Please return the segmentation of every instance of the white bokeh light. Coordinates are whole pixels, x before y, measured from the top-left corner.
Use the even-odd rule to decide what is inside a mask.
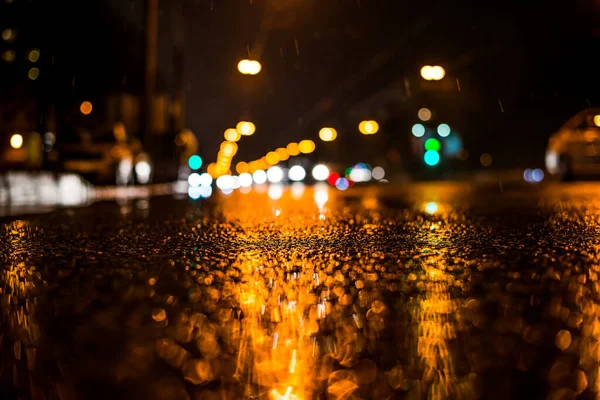
[[[302,181],[306,176],[306,172],[304,168],[300,165],[296,165],[291,167],[288,173],[289,179],[296,182]]]

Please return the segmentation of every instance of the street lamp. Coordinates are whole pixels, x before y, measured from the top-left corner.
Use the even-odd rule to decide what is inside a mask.
[[[245,60],[241,60],[238,64],[238,68],[239,72],[245,75],[256,75],[263,69],[259,61],[253,60],[243,59]]]
[[[426,65],[421,68],[421,75],[423,79],[431,81],[438,81],[444,78],[445,74],[445,70],[443,67],[439,66],[432,66]]]

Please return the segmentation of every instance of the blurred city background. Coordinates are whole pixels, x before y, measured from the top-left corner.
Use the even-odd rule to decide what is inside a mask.
[[[67,1],[3,0],[0,5],[0,142],[1,200],[10,198],[10,187],[20,182],[50,182],[60,188],[58,173],[74,174],[87,186],[138,185],[185,182],[197,197],[201,187],[218,187],[227,191],[260,183],[322,180],[343,190],[357,184],[374,181],[398,183],[416,180],[465,179],[516,179],[538,184],[551,173],[565,180],[591,165],[588,158],[584,169],[563,142],[579,141],[579,155],[594,150],[600,121],[598,106],[599,81],[595,60],[600,34],[598,2],[587,0],[559,3],[508,1],[491,7],[480,2],[293,0],[202,1],[182,0]],[[563,137],[549,147],[550,136],[561,130]]]

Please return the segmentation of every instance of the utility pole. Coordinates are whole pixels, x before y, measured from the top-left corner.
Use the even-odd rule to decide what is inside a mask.
[[[152,137],[154,130],[152,114],[156,83],[157,63],[158,16],[158,0],[146,0],[145,3],[146,8],[144,25],[145,29],[145,73],[143,98],[141,102],[140,125],[140,134],[145,145],[151,147]]]

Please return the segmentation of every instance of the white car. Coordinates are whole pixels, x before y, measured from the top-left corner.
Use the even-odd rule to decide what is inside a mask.
[[[600,108],[590,108],[578,113],[550,137],[545,158],[546,169],[551,175],[556,175],[562,180],[571,180],[578,177],[596,175],[600,175]]]

